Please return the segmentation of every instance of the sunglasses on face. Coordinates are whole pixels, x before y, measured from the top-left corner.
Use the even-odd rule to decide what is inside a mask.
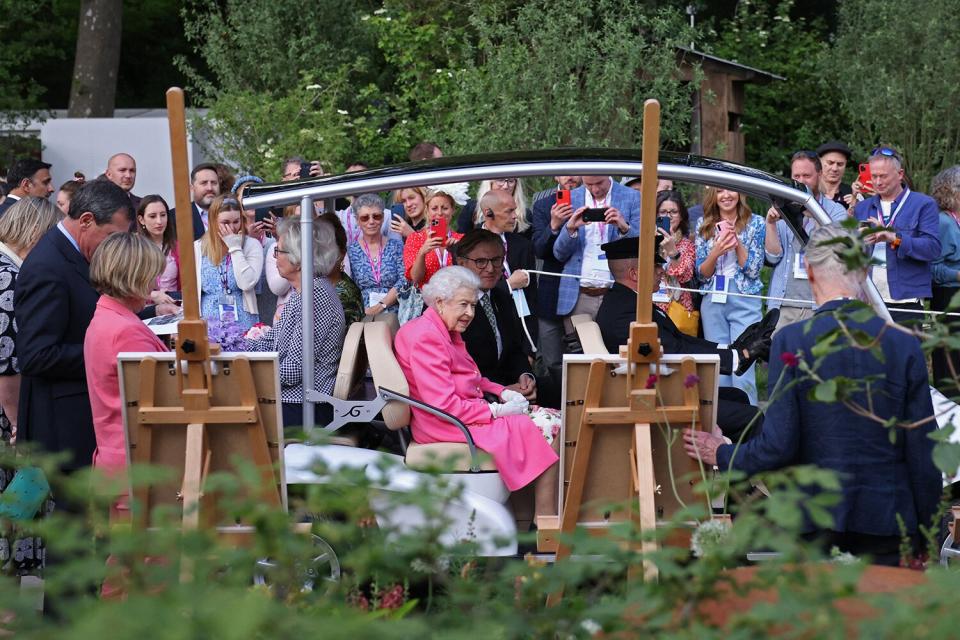
[[[378,214],[365,214],[358,217],[358,221],[362,223],[362,222],[366,222],[372,219],[376,221],[382,221],[384,217],[383,212]]]

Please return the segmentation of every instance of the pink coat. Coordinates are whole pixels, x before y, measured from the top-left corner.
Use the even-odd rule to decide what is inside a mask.
[[[460,334],[448,330],[439,315],[431,307],[421,317],[405,324],[397,334],[394,347],[398,361],[408,382],[411,397],[431,405],[458,418],[467,425],[477,446],[491,455],[508,489],[514,491],[530,483],[558,460],[558,456],[531,419],[525,415],[514,415],[493,419],[482,393],[487,392],[499,395],[504,387],[482,377],[475,363],[468,353]],[[420,443],[447,442],[465,442],[463,435],[457,427],[414,407],[412,411],[411,428],[414,440]]]
[[[169,350],[137,316],[116,299],[104,295],[99,298],[94,315],[85,335],[84,344],[84,362],[97,446],[93,456],[93,466],[109,472],[125,469],[127,461],[118,373],[117,356],[120,352],[161,352]]]

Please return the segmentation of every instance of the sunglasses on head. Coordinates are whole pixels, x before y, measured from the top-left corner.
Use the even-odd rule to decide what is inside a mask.
[[[899,160],[900,157],[896,150],[888,147],[882,146],[876,146],[871,152],[870,157],[878,156],[878,155],[895,158]]]

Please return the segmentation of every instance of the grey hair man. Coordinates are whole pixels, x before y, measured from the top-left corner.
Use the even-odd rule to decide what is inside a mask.
[[[849,314],[848,307],[859,292],[866,274],[848,270],[838,250],[843,244],[854,248],[856,239],[852,232],[835,225],[816,228],[808,244],[806,268],[815,300],[819,306],[810,323],[788,325],[773,338],[769,379],[775,383],[760,434],[737,447],[717,433],[683,431],[687,454],[725,470],[733,468],[751,475],[797,465],[811,465],[837,473],[840,500],[830,508],[829,525],[805,516],[801,532],[827,550],[835,546],[842,551],[871,557],[876,564],[898,564],[902,530],[920,544],[920,526],[931,527],[941,492],[941,475],[931,460],[934,443],[929,436],[936,429],[924,354],[915,336],[890,329],[881,317]],[[847,386],[847,402],[823,402],[813,396],[819,383],[840,380]],[[834,335],[831,352],[815,360],[817,380],[806,374],[799,362],[813,363],[818,341],[825,335]],[[855,335],[869,336],[875,349],[865,349],[851,341]],[[869,386],[852,387],[850,381],[869,381]],[[887,427],[887,420],[897,425],[916,425],[909,428]],[[804,489],[812,494],[820,489]]]

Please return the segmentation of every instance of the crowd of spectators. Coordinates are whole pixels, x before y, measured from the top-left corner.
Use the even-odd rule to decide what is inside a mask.
[[[607,249],[640,233],[639,177],[555,176],[556,185],[532,195],[520,177],[406,188],[391,194],[363,193],[337,201],[333,212],[316,203],[314,234],[314,388],[331,394],[346,329],[353,323],[395,313],[402,325],[396,353],[414,394],[460,409],[490,425],[490,452],[507,465],[508,487],[538,480],[538,504],[546,513],[555,476],[556,447],[545,418],[532,403],[559,409],[562,354],[576,348],[573,316],[589,316],[640,295],[629,260],[609,258]],[[201,313],[206,320],[239,325],[247,334],[247,350],[279,351],[284,424],[298,424],[303,401],[300,242],[299,206],[259,211],[244,205],[244,188],[264,181],[255,175],[235,176],[225,165],[199,164],[190,173],[191,210],[178,213],[158,194],[135,196],[136,159],[120,152],[107,159],[103,175],[89,181],[79,174],[58,189],[54,206],[49,163],[24,159],[10,166],[0,217],[0,402],[6,418],[4,439],[31,441],[69,456],[67,470],[96,464],[119,466],[117,369],[108,365],[120,350],[162,350],[139,320],[155,314],[176,313],[182,287],[176,225],[190,224]],[[656,202],[658,259],[663,287],[655,296],[665,350],[722,352],[721,388],[728,389],[729,430],[738,433],[756,413],[759,397],[755,371],[774,329],[813,318],[816,305],[796,224],[809,236],[821,226],[809,213],[790,223],[776,206],[759,216],[743,194],[727,189],[681,190],[662,180]],[[832,220],[860,219],[875,263],[868,273],[898,321],[917,323],[924,299],[944,310],[960,284],[960,169],[946,169],[932,184],[933,199],[907,186],[901,157],[892,147],[876,147],[867,159],[870,172],[847,185],[843,180],[853,155],[843,143],[831,142],[788,158],[790,176],[813,195]],[[322,164],[294,157],[281,163],[285,182],[323,175]],[[937,352],[933,369],[937,379],[956,376],[956,354]],[[423,415],[413,433],[417,439],[452,437]],[[411,150],[410,161],[428,161],[443,154],[435,144],[423,143]],[[622,326],[605,334],[617,346]],[[366,164],[353,162],[347,171],[366,171]],[[496,395],[494,404],[483,401],[483,390]],[[768,285],[762,275],[765,264],[772,271]],[[780,313],[763,317],[764,306]]]

